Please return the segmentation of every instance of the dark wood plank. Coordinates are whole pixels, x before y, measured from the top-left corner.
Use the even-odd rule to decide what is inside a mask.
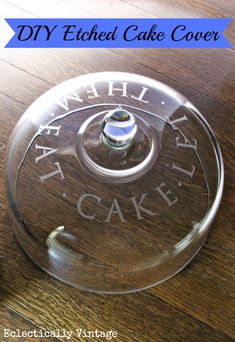
[[[155,15],[155,16],[180,18],[181,17],[187,18],[200,17],[212,17],[216,18],[227,17],[231,17],[234,15],[235,7],[234,1],[229,3],[225,0],[219,2],[216,0],[209,0],[206,2],[199,0],[190,0],[186,1],[182,0],[172,1],[156,0],[158,1],[152,0],[145,1],[143,0],[124,0],[129,4],[137,8]],[[68,0],[73,2],[75,0]]]
[[[1,69],[0,78],[0,85],[1,83],[0,93],[6,94],[10,97],[15,99],[19,102],[28,104],[31,103],[44,92],[49,89],[49,84],[37,78],[32,76],[25,72],[13,67],[10,65],[0,60],[0,71]]]
[[[129,4],[125,2],[119,0],[111,2],[106,0],[104,1],[100,0],[94,1],[89,0],[85,2],[81,2],[69,0],[59,1],[56,7],[53,2],[40,1],[42,2],[36,6],[33,2],[26,3],[22,0],[6,0],[11,4],[17,6],[34,14],[45,17],[45,16],[53,15],[53,17],[62,15],[63,18],[65,11],[68,18],[72,12],[72,17],[93,17],[95,11],[95,16],[100,17],[128,17],[132,16],[139,17],[154,17],[150,13],[144,12],[142,9],[136,8]]]
[[[235,66],[234,52],[231,50],[225,56],[223,51],[218,49],[208,49],[206,52],[199,49],[168,49],[161,50],[159,49],[149,49],[145,51],[141,49],[129,49],[125,51],[125,57],[129,59],[130,61],[134,59],[137,63],[179,82],[201,93],[205,94],[222,102],[230,102],[234,104],[234,93],[232,90]],[[228,92],[224,91],[223,86],[224,84],[228,85]],[[122,54],[122,51],[118,50],[116,53]],[[152,62],[156,60],[156,64]]]
[[[173,62],[174,59],[176,62],[182,58],[186,60],[190,59],[190,53],[184,52],[185,56],[178,50],[172,50],[172,66],[169,66],[168,59],[170,53],[165,50],[153,50],[149,49],[132,51],[127,49],[125,51],[117,49],[112,52],[104,49],[83,49],[78,51],[73,49],[63,50],[60,49],[56,50],[36,50],[30,50],[27,55],[21,50],[14,51],[14,54],[7,50],[3,51],[0,58],[5,61],[46,81],[50,83],[56,84],[68,78],[77,76],[84,73],[110,70],[131,72],[140,74],[157,79],[177,89],[187,96],[188,93],[194,94],[193,99],[197,97],[197,93],[203,94],[228,106],[235,107],[235,97],[233,89],[233,76],[235,68],[235,58],[228,59],[223,63],[224,67],[228,64],[231,72],[227,80],[225,78],[228,73],[225,69],[217,79],[218,85],[214,80],[218,76],[214,76],[216,72],[216,63],[213,68],[209,69],[207,64],[203,69],[198,65],[197,67],[189,66],[187,70],[187,65],[181,70],[179,65]],[[159,63],[158,53],[162,59],[162,63]],[[29,65],[28,60],[34,61]],[[154,59],[158,63],[151,63]],[[227,85],[225,90],[223,84]],[[208,55],[208,62],[208,64],[210,59]],[[195,100],[192,100],[196,106]],[[66,73],[62,72],[66,70]]]
[[[77,51],[72,49],[64,50],[59,49],[49,50],[42,50],[32,49],[26,54],[21,50],[15,50],[14,54],[9,50],[2,51],[0,57],[3,60],[48,82],[52,83],[56,83],[60,82],[66,78],[78,76],[80,74],[90,72],[116,70],[138,73],[161,80],[166,83],[173,86],[179,84],[181,88],[190,89],[208,96],[223,103],[235,106],[235,97],[233,89],[233,80],[235,72],[235,60],[233,51],[230,55],[223,56],[223,52],[217,49],[216,52],[207,52],[203,54],[202,50],[182,49],[183,50],[135,49],[114,49],[110,51],[106,49],[84,49]],[[66,69],[66,74],[61,71]],[[33,61],[29,66],[29,60]],[[227,89],[223,88],[226,83]],[[105,57],[105,64],[103,61]]]
[[[81,9],[79,11],[75,11],[73,6],[68,3],[67,4],[61,0],[56,0],[56,5],[54,1],[46,1],[44,0],[39,3],[33,2],[29,2],[27,3],[23,0],[15,1],[17,0],[1,0],[0,2],[4,18],[5,17],[41,17],[46,18],[64,17],[65,12],[67,17],[72,18],[81,17],[79,18],[86,17],[91,17],[92,15],[88,12]]]

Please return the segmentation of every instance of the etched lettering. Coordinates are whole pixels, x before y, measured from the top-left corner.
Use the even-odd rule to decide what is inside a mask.
[[[139,201],[137,203],[136,196],[134,197],[129,198],[129,200],[131,200],[134,206],[137,215],[137,219],[139,220],[144,218],[143,217],[141,214],[141,211],[145,213],[150,216],[154,216],[157,214],[144,207],[143,206],[142,204],[144,200],[147,195],[147,193],[143,193]]]
[[[176,196],[174,198],[170,198],[169,195],[172,195],[172,192],[168,189],[163,189],[167,186],[166,185],[164,182],[162,183],[157,187],[154,190],[158,191],[161,196],[167,203],[169,207],[170,207],[175,204],[178,200]]]
[[[173,163],[172,167],[170,168],[174,170],[178,170],[178,171],[183,173],[187,175],[191,178],[192,178],[195,170],[195,166],[193,164],[192,166],[192,170],[190,171],[184,169],[178,166],[174,163]]]
[[[85,218],[90,220],[94,219],[96,215],[95,213],[92,215],[88,215],[83,212],[82,207],[81,207],[84,200],[88,198],[92,199],[96,199],[94,200],[99,204],[101,200],[101,198],[95,195],[91,194],[86,194],[82,195],[79,199],[77,203],[77,209],[80,215]],[[92,207],[95,208],[95,205]]]
[[[47,130],[46,133],[48,135],[52,134],[51,133],[51,131],[52,131],[56,132],[52,135],[58,136],[60,131],[61,125],[60,126],[40,125],[39,131],[40,135],[43,131],[43,130]]]
[[[98,94],[94,84],[91,84],[90,87],[92,89],[88,89],[86,90],[87,94],[91,94],[93,95],[88,95],[89,100],[90,99],[93,99],[101,96],[99,95]]]
[[[54,165],[56,165],[57,169],[54,171],[43,176],[41,176],[39,177],[41,181],[42,182],[43,182],[48,179],[57,175],[60,175],[60,179],[63,180],[64,178],[64,176],[60,166],[59,162],[55,162]]]
[[[111,81],[107,82],[109,83],[109,87],[107,96],[114,96],[113,91],[118,91],[122,93],[121,96],[126,97],[128,97],[127,92],[127,84],[129,83],[125,82],[119,82],[122,84],[122,88],[115,88],[113,87],[114,83],[113,81]]]
[[[135,99],[144,103],[148,103],[150,101],[144,100],[143,101],[143,97],[144,97],[146,93],[149,88],[143,87],[142,86],[142,90],[139,96],[137,97],[136,98],[133,94],[131,97],[131,98]]]
[[[188,121],[187,117],[185,115],[182,117],[178,118],[174,120],[169,120],[170,124],[171,124],[173,129],[176,130],[177,129],[177,125],[176,127],[175,124],[183,121]]]
[[[81,103],[84,101],[79,97],[79,95],[73,91],[71,93],[64,96],[63,101],[57,101],[57,104],[67,111],[69,111],[68,99],[69,100],[75,101]]]
[[[113,214],[117,214],[119,217],[121,222],[126,222],[126,221],[123,216],[120,206],[116,198],[113,201],[113,202],[110,209],[106,220],[104,221],[106,222],[110,222],[111,218]]]
[[[181,137],[177,136],[179,137],[176,137],[176,139],[177,147],[192,148],[197,149],[197,140],[195,139],[193,139],[193,144],[189,142],[185,137],[184,142],[185,143],[180,142]]]
[[[40,160],[56,152],[57,150],[58,149],[54,149],[49,147],[43,146],[41,146],[37,144],[35,146],[36,151],[37,150],[41,150],[44,152],[41,155],[35,158],[35,163],[36,163]]]

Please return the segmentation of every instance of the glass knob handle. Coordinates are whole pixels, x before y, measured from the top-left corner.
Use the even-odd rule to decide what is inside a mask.
[[[108,112],[105,116],[102,123],[102,134],[104,143],[112,148],[121,149],[126,147],[130,144],[134,137],[137,131],[137,127],[134,115],[125,110],[121,109],[115,109]]]

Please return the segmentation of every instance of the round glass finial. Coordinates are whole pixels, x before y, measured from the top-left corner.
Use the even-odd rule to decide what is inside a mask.
[[[204,243],[221,200],[224,174],[222,157],[218,143],[209,125],[194,105],[175,90],[158,81],[134,74],[115,72],[104,72],[81,76],[67,81],[51,89],[34,102],[23,115],[13,132],[8,146],[6,168],[6,185],[13,231],[25,251],[37,265],[50,274],[66,283],[81,289],[98,292],[115,293],[135,291],[160,283],[180,271],[193,257]]]
[[[137,127],[134,116],[126,110],[120,109],[114,109],[105,115],[102,125],[102,131],[105,142],[112,147],[117,148],[122,148],[130,144],[136,133]]]

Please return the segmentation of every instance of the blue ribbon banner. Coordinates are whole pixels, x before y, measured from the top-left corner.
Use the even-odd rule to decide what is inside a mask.
[[[158,19],[153,18],[145,19],[98,19],[94,18],[90,19],[75,19],[71,18],[63,19],[53,19],[22,18],[18,19],[5,19],[15,33],[6,46],[8,48],[230,48],[232,44],[223,36],[223,32],[232,19],[226,18],[216,18]]]

